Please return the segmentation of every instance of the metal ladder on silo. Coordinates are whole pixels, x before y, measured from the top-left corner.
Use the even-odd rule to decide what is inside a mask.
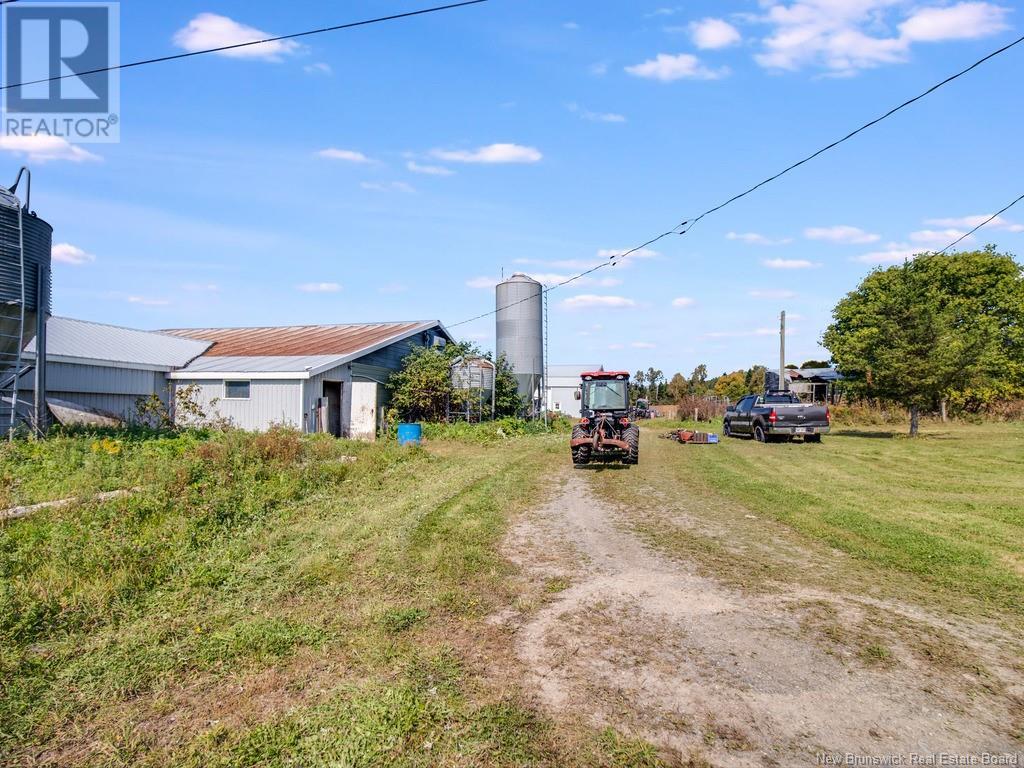
[[[20,297],[17,330],[17,334],[0,334],[0,336],[17,342],[14,352],[0,353],[0,424],[6,432],[9,439],[13,438],[18,424],[19,382],[27,373],[31,372],[33,366],[25,364],[22,354],[25,335],[26,280],[24,250],[23,210],[19,199],[15,196],[17,204],[19,229],[18,251],[20,271]]]

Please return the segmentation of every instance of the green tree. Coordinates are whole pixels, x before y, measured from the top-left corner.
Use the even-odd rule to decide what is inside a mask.
[[[648,398],[652,403],[657,399],[658,391],[657,387],[659,382],[663,376],[663,372],[652,367],[649,367],[646,374],[646,379],[648,387]]]
[[[746,381],[747,377],[745,371],[741,370],[726,374],[724,373],[716,379],[713,388],[714,394],[719,397],[727,398],[731,401],[737,400],[748,393]]]
[[[645,388],[646,377],[643,371],[638,369],[632,378],[631,385],[633,389],[633,400],[643,397],[645,393]]]
[[[689,384],[687,380],[682,374],[677,372],[672,377],[666,386],[668,398],[673,402],[677,402],[687,395],[689,391]]]
[[[746,372],[745,379],[746,388],[748,393],[759,393],[764,391],[767,369],[761,365],[756,365]]]
[[[945,255],[924,254],[900,266],[875,270],[837,305],[823,341],[840,370],[864,394],[898,403],[910,410],[910,435],[917,435],[921,409],[935,409],[943,399],[965,393],[984,392],[988,398],[1020,392],[1024,382],[1024,276],[1011,255],[997,253],[992,245],[983,250]]]
[[[808,360],[801,364],[800,369],[809,369],[826,368],[830,367],[830,363],[826,361],[812,360]]]
[[[500,355],[496,363],[495,396],[495,414],[499,417],[519,415],[523,408],[523,401],[518,391],[518,382],[513,374],[511,367],[504,355]]]
[[[433,347],[415,347],[403,361],[402,369],[391,376],[388,385],[391,392],[391,404],[402,418],[408,421],[419,421],[438,422],[447,420],[448,405],[456,406],[462,403],[459,398],[465,393],[452,387],[451,362],[455,356],[444,350]],[[452,348],[458,345],[447,345]]]
[[[690,377],[689,382],[689,393],[698,396],[703,396],[707,394],[708,390],[708,373],[706,364],[700,364],[695,368]]]

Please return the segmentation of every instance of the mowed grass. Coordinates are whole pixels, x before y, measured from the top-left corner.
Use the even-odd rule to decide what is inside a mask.
[[[830,547],[862,565],[859,569],[843,568],[844,578],[857,571],[859,585],[929,602],[937,598],[947,607],[1024,624],[1024,424],[928,425],[920,438],[910,439],[897,432],[840,427],[821,444],[763,444],[741,439],[726,439],[718,446],[683,446],[654,437],[666,427],[664,422],[645,430],[645,450],[640,469],[632,478],[634,491],[638,481],[680,503],[696,526],[686,534],[691,550],[715,554],[723,567],[735,546],[777,535],[752,518],[775,520],[796,536],[790,541],[821,546],[810,561],[796,563],[790,556],[773,563],[755,547],[728,568],[740,571],[742,580],[755,581],[759,572],[769,576],[806,575],[810,580],[835,566],[828,554]],[[609,474],[601,480],[625,502],[630,496],[625,477]],[[736,538],[700,536],[701,520],[734,532]],[[640,508],[658,507],[657,501],[645,502],[641,495],[633,501]]]
[[[497,548],[511,513],[536,501],[548,472],[565,453],[562,436],[539,435],[491,445],[451,443],[432,451],[304,438],[282,429],[263,437],[239,432],[106,442],[87,436],[19,446],[0,456],[8,500],[34,500],[126,484],[141,489],[133,496],[104,503],[85,502],[0,525],[0,766],[254,766],[605,765],[657,764],[644,743],[553,722],[533,709],[520,688],[508,639],[484,619],[514,599],[506,588],[509,567]],[[102,478],[89,469],[101,464]]]

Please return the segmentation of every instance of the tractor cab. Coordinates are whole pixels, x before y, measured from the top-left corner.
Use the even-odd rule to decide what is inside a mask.
[[[623,417],[629,414],[629,374],[625,372],[614,372],[597,371],[581,373],[581,386],[576,395],[581,401],[581,414],[585,417],[593,418],[596,414],[601,413]]]
[[[574,427],[570,443],[573,463],[578,466],[585,465],[593,461],[618,461],[624,464],[637,464],[639,459],[639,429],[630,421],[629,394],[629,373],[621,371],[582,372],[580,388],[576,391],[576,398],[581,400],[581,418],[578,424]]]

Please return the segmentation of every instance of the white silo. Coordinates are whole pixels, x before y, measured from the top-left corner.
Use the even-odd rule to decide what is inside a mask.
[[[532,412],[536,411],[540,404],[543,390],[544,353],[543,304],[543,286],[528,275],[517,273],[496,286],[496,352],[499,357],[504,355],[519,384],[519,393]]]

